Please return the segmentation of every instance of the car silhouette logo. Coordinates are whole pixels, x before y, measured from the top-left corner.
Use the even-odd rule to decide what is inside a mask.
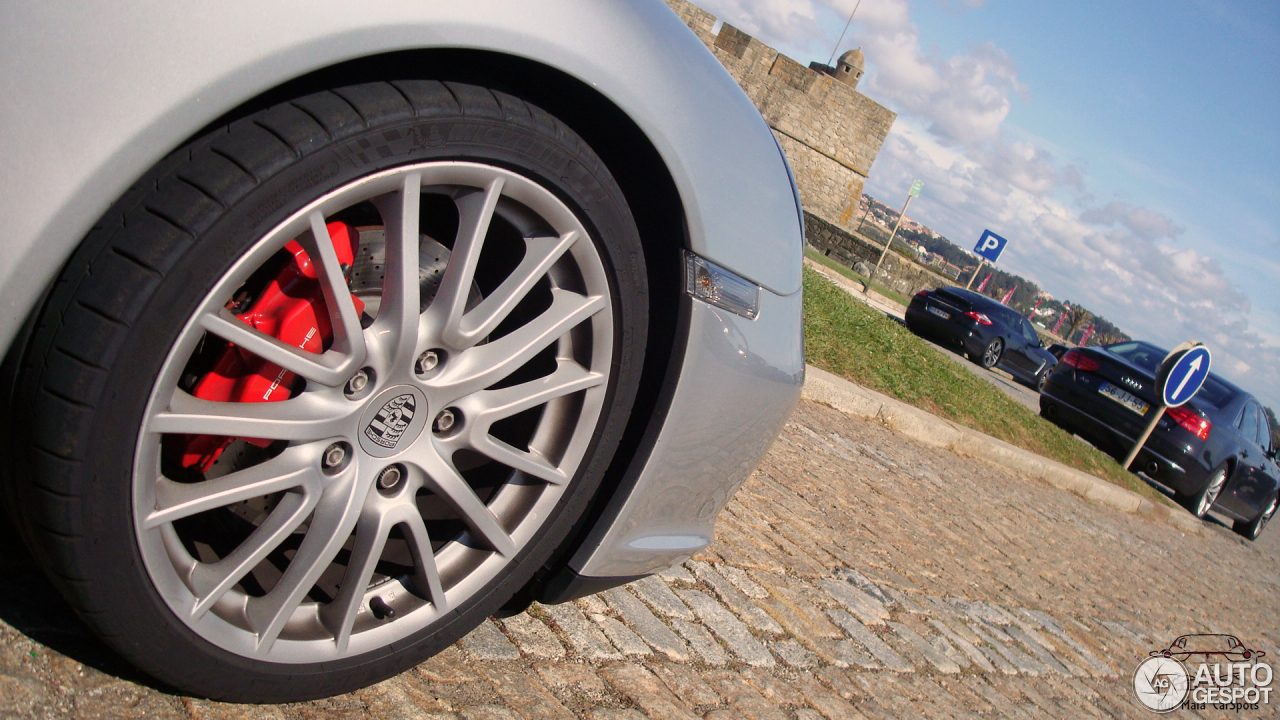
[[[1211,656],[1219,656],[1226,660],[1241,662],[1262,658],[1266,655],[1265,651],[1248,649],[1234,635],[1216,634],[1191,634],[1177,637],[1166,649],[1150,651],[1151,656],[1160,656],[1185,661],[1194,656],[1201,656],[1207,663]]]
[[[383,405],[375,417],[364,430],[365,436],[378,445],[390,449],[395,447],[412,421],[416,407],[413,395],[406,393],[395,397]]]

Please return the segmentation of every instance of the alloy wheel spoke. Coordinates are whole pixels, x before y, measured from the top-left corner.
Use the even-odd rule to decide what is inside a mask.
[[[156,433],[175,433],[299,441],[317,440],[338,435],[343,432],[347,413],[336,410],[329,402],[309,392],[281,402],[240,403],[207,401],[180,390],[175,390],[168,409],[155,414],[150,420],[149,431]]]
[[[377,198],[374,203],[382,217],[385,229],[385,250],[384,285],[374,333],[390,331],[395,339],[391,357],[396,358],[412,357],[418,336],[419,318],[421,313],[419,275],[421,173],[410,173],[405,176],[400,191]]]
[[[365,510],[355,528],[355,539],[338,594],[321,612],[321,619],[334,635],[340,652],[346,652],[354,623],[361,607],[374,570],[384,550],[392,524],[387,513]],[[371,488],[370,492],[377,492]]]
[[[546,403],[557,398],[602,384],[605,378],[602,374],[589,371],[573,360],[560,358],[556,371],[545,377],[501,389],[482,391],[473,396],[478,406],[476,421],[485,427],[494,422]]]
[[[205,313],[198,318],[201,328],[267,361],[316,383],[332,387],[343,384],[349,375],[357,369],[364,358],[333,348],[321,354],[311,353],[292,346],[245,323],[224,307],[216,311]]]
[[[449,261],[429,312],[437,326],[442,327],[441,336],[446,340],[459,337],[459,328],[467,300],[470,294],[480,256],[505,180],[499,176],[491,179],[483,191],[469,193],[456,199],[459,216],[459,225]],[[456,345],[454,349],[463,349],[465,345]]]
[[[428,531],[421,514],[414,512],[406,517],[403,526],[414,563],[412,579],[414,586],[418,593],[428,595],[438,614],[442,614],[449,609]]]
[[[419,447],[409,453],[406,460],[415,464],[424,474],[425,485],[450,503],[478,541],[485,543],[493,550],[504,557],[513,557],[515,550],[514,543],[506,531],[501,527],[497,518],[454,467],[437,453],[430,443],[420,443]]]
[[[479,391],[505,378],[571,329],[605,307],[605,299],[601,296],[586,296],[557,288],[552,290],[553,299],[550,307],[540,315],[522,327],[492,342],[472,348],[438,380],[438,385],[442,390],[449,388],[448,394],[458,397]]]
[[[445,343],[458,348],[469,348],[493,331],[527,295],[537,282],[574,243],[578,235],[575,230],[558,237],[538,237],[525,239],[525,255],[521,262],[501,284],[472,310],[463,315],[458,322],[446,325],[443,338]]]
[[[192,619],[199,619],[300,526],[314,508],[321,493],[309,490],[301,493],[292,492],[286,493],[264,522],[255,529],[234,551],[215,563],[199,564],[193,569],[190,581],[197,601],[191,612]]]
[[[221,477],[194,483],[176,482],[164,477],[158,478],[155,489],[155,510],[143,519],[143,528],[148,529],[186,517],[246,500],[298,487],[314,488],[321,480],[315,464],[319,463],[313,450],[303,447],[291,447],[279,456],[245,469],[233,472]]]
[[[540,479],[552,485],[564,485],[569,481],[565,473],[536,451],[522,451],[487,434],[475,437],[471,445],[475,451],[511,468]]]
[[[247,604],[246,613],[258,636],[258,654],[266,655],[295,610],[350,536],[359,516],[364,497],[370,486],[371,477],[358,481],[351,472],[345,478],[328,486],[318,503],[305,537],[275,587],[266,596],[251,599]]]
[[[317,210],[309,214],[310,232],[301,234],[297,239],[312,260],[312,266],[316,268],[334,336],[332,348],[350,357],[354,366],[363,364],[366,352],[363,331],[348,285],[334,247],[323,213]]]

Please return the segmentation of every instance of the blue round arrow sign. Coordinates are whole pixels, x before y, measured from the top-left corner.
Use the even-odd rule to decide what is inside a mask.
[[[1190,349],[1175,361],[1165,378],[1161,393],[1163,404],[1168,407],[1178,407],[1190,400],[1200,388],[1210,372],[1211,354],[1206,346],[1200,345]]]

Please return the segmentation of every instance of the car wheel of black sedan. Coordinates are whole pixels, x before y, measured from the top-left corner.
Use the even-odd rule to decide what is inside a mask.
[[[971,356],[972,360],[981,366],[986,369],[992,369],[997,365],[1001,358],[1004,348],[1004,343],[1002,339],[998,337],[995,338],[986,346],[981,354],[975,357]]]
[[[1266,510],[1252,521],[1235,521],[1233,524],[1234,531],[1250,540],[1256,540],[1260,535],[1267,524],[1276,513],[1277,507],[1280,502],[1280,495],[1272,497],[1271,501]]]
[[[1210,475],[1203,489],[1190,495],[1180,495],[1179,500],[1198,518],[1204,518],[1212,507],[1225,485],[1228,477],[1227,466],[1224,464],[1215,469]]]

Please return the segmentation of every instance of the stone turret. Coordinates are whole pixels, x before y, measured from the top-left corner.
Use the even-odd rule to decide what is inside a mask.
[[[733,75],[770,126],[792,167],[806,214],[847,231],[853,230],[863,185],[897,115],[855,90],[865,70],[865,59],[860,49],[841,54],[835,68],[815,62],[807,68],[728,23],[722,23],[715,33],[716,17],[686,0],[665,0]]]
[[[855,89],[865,70],[865,59],[860,47],[846,52],[841,55],[832,74],[836,79]]]

